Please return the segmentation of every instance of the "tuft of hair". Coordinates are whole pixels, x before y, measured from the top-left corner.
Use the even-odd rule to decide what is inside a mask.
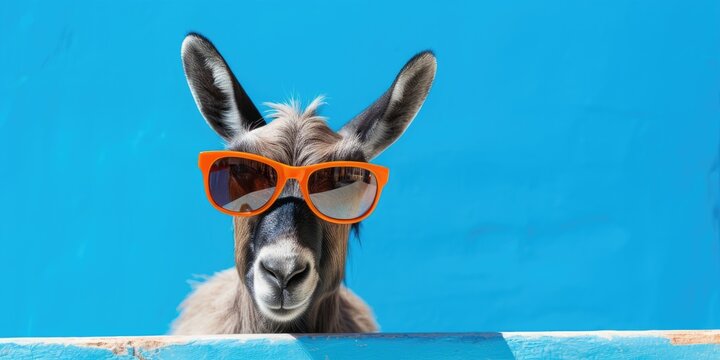
[[[361,243],[360,235],[361,229],[361,223],[359,222],[355,223],[354,222],[351,226],[351,233],[356,240],[357,238],[358,243]]]
[[[318,96],[303,108],[300,101],[292,99],[285,103],[263,103],[270,109],[266,115],[274,126],[265,129],[261,128],[257,131],[264,132],[272,132],[273,144],[268,144],[266,140],[264,145],[277,160],[294,166],[313,164],[321,161],[333,150],[332,146],[340,141],[342,137],[328,127],[325,117],[319,115],[319,109],[324,103],[324,96]]]
[[[318,111],[321,106],[326,104],[324,95],[319,95],[312,100],[303,110],[302,107],[301,101],[295,98],[290,98],[287,102],[283,103],[265,102],[264,105],[270,108],[267,114],[268,117],[272,119],[290,119],[296,121],[311,121],[315,120],[326,121],[324,117],[318,115]]]

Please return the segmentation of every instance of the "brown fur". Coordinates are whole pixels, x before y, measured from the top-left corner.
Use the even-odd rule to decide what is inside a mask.
[[[336,160],[368,161],[377,156],[401,136],[420,109],[429,91],[435,75],[437,64],[431,51],[419,52],[402,69],[389,89],[379,98],[337,132],[330,129],[323,118],[317,115],[317,109],[322,103],[322,98],[318,98],[302,111],[294,100],[287,104],[267,104],[273,109],[268,124],[230,70],[226,62],[211,42],[199,34],[191,33],[184,39],[181,52],[184,70],[194,99],[205,120],[227,143],[227,149],[258,154],[289,165],[300,166]],[[178,334],[266,333],[273,332],[370,332],[379,330],[371,312],[364,302],[341,284],[345,274],[350,226],[321,221],[322,236],[319,255],[315,255],[318,262],[314,279],[317,285],[304,312],[291,320],[272,321],[260,311],[248,287],[245,276],[251,274],[249,260],[254,253],[251,249],[258,219],[254,218],[235,217],[234,222],[235,252],[235,270],[229,269],[216,274],[197,286],[180,306],[181,314],[172,325],[172,332]],[[291,181],[285,184],[281,197],[303,198],[296,182]]]
[[[254,224],[253,218],[235,217],[234,222],[235,252],[235,270],[229,269],[216,274],[203,283],[198,285],[193,292],[180,306],[181,313],[172,326],[172,334],[268,333],[273,332],[373,332],[379,330],[371,312],[363,301],[341,284],[344,274],[350,226],[323,222],[322,262],[318,270],[321,281],[313,304],[299,320],[288,324],[281,324],[267,320],[256,308],[244,282],[249,246]],[[302,112],[294,101],[289,105],[270,104],[275,111],[270,115],[274,120],[269,124],[233,140],[228,146],[235,150],[250,151],[285,163],[297,165],[310,164],[348,156],[352,144],[328,128],[323,118],[316,115],[317,108],[322,102],[317,98]],[[283,194],[299,194],[297,187],[288,185]]]
[[[253,304],[253,300],[242,283],[236,270],[231,268],[218,273],[199,286],[194,291],[181,305],[182,312],[179,318],[173,323],[172,333],[183,335],[252,333],[300,332],[292,328],[285,329],[281,326],[264,320]],[[340,286],[336,290],[326,294],[309,310],[302,320],[304,332],[316,333],[329,332],[339,333],[358,332],[376,332],[378,328],[370,310],[364,302],[347,288]]]

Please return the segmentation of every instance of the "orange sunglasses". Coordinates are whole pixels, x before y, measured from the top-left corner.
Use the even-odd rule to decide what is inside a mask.
[[[302,194],[310,209],[321,219],[338,224],[349,224],[361,221],[373,211],[389,176],[389,170],[384,167],[368,163],[351,161],[337,161],[297,167],[288,165],[254,154],[232,151],[206,151],[199,154],[199,165],[204,178],[206,194],[212,205],[220,211],[229,215],[250,217],[261,213],[269,208],[279,197],[288,179],[294,179],[299,183]]]

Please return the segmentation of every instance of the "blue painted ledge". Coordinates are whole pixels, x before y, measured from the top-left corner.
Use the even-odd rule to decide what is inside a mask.
[[[439,334],[360,334],[338,335],[319,334],[299,335],[280,334],[272,335],[171,336],[127,337],[47,338],[14,338],[0,339],[0,359],[210,359],[227,358],[250,359],[359,359],[396,358],[419,359],[427,358],[448,359],[482,358],[487,359],[635,359],[639,358],[662,359],[720,359],[720,331],[708,331],[607,331],[585,332],[526,332]]]

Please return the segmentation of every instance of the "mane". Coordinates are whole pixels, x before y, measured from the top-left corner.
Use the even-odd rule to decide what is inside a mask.
[[[337,152],[337,146],[346,145],[343,137],[328,127],[326,119],[318,113],[320,107],[324,104],[324,96],[318,96],[304,108],[297,99],[291,99],[285,103],[263,103],[270,108],[267,114],[268,124],[243,135],[235,140],[231,148],[246,149],[272,158],[278,161],[296,166],[312,164],[325,161],[329,155]]]
[[[319,122],[326,123],[326,118],[318,115],[318,110],[321,106],[326,104],[324,96],[321,95],[316,97],[303,109],[301,103],[298,99],[292,98],[284,103],[265,102],[264,105],[270,108],[266,115],[273,120],[279,120],[286,119],[290,121],[301,122]]]

